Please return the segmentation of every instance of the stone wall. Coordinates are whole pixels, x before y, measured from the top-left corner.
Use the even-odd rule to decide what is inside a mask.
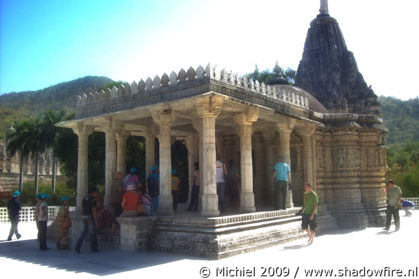
[[[315,135],[316,143],[317,187],[320,203],[325,203],[332,214],[337,220],[339,227],[346,228],[364,228],[368,226],[381,226],[383,222],[386,195],[384,189],[386,164],[384,138],[386,131],[378,125],[368,125],[364,122],[340,121],[328,122],[328,127],[318,129]]]

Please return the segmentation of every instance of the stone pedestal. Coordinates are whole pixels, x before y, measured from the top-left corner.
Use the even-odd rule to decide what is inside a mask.
[[[151,236],[153,227],[157,217],[153,216],[147,217],[141,216],[143,217],[120,217],[116,219],[120,225],[120,249],[123,251],[135,251],[133,252],[149,250]]]

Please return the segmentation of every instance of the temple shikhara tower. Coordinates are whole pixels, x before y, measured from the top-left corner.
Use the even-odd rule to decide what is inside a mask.
[[[289,84],[281,77],[278,68],[274,68],[274,76],[268,86],[210,64],[142,80],[126,85],[84,94],[78,100],[75,120],[60,122],[59,126],[71,128],[78,137],[77,208],[81,208],[81,200],[87,193],[88,158],[87,153],[89,135],[94,131],[106,134],[105,191],[105,207],[109,206],[112,177],[116,171],[126,172],[126,139],[132,135],[145,137],[146,147],[146,169],[148,174],[153,164],[160,167],[160,205],[157,215],[150,217],[120,218],[121,227],[119,247],[126,250],[149,249],[217,258],[262,248],[302,236],[300,218],[294,215],[302,205],[303,183],[310,182],[319,196],[319,225],[322,232],[338,227],[355,229],[382,225],[385,203],[384,176],[386,164],[385,141],[386,131],[383,126],[380,106],[374,93],[365,83],[357,68],[354,55],[348,51],[336,20],[329,16],[327,1],[321,1],[320,13],[311,23],[297,75],[295,86]],[[171,172],[172,168],[171,145],[175,140],[182,140],[188,150],[189,174],[191,184],[193,162],[200,162],[200,213],[173,213],[171,191]],[[235,211],[219,212],[216,185],[216,153],[225,164],[230,161],[240,172],[239,208]],[[291,167],[293,185],[289,192],[286,210],[273,210],[272,169],[280,154]],[[154,152],[158,141],[158,155]]]

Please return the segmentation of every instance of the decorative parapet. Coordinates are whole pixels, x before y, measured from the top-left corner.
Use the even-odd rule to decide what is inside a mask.
[[[191,66],[186,72],[183,68],[177,73],[172,71],[169,75],[155,76],[152,80],[149,76],[145,81],[142,78],[138,83],[134,81],[130,84],[115,86],[109,88],[83,94],[78,96],[76,114],[77,119],[89,116],[131,108],[134,106],[139,106],[151,104],[188,97],[199,94],[206,93],[202,90],[194,93],[190,92],[183,94],[176,94],[175,92],[205,85],[210,85],[215,82],[226,87],[234,86],[237,90],[244,90],[254,96],[258,96],[288,105],[296,108],[309,109],[309,100],[303,93],[299,94],[302,89],[292,86],[287,86],[282,88],[270,86],[239,75],[223,69],[219,70],[216,66],[212,67],[209,63],[205,68],[200,65],[195,69]]]

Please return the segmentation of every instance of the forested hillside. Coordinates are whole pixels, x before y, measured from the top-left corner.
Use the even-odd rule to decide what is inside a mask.
[[[387,141],[388,145],[401,144],[412,141],[419,141],[419,98],[411,99],[407,101],[403,101],[392,97],[384,97],[382,96],[378,98],[382,106],[384,122],[385,127],[389,130]]]
[[[103,87],[114,81],[106,77],[87,76],[71,81],[62,83],[37,91],[29,91],[14,93],[0,95],[0,139],[5,135],[5,129],[13,120],[20,119],[31,116],[38,116],[50,109],[59,111],[64,110],[72,111],[75,109],[76,101],[76,96],[82,93],[86,93]]]

